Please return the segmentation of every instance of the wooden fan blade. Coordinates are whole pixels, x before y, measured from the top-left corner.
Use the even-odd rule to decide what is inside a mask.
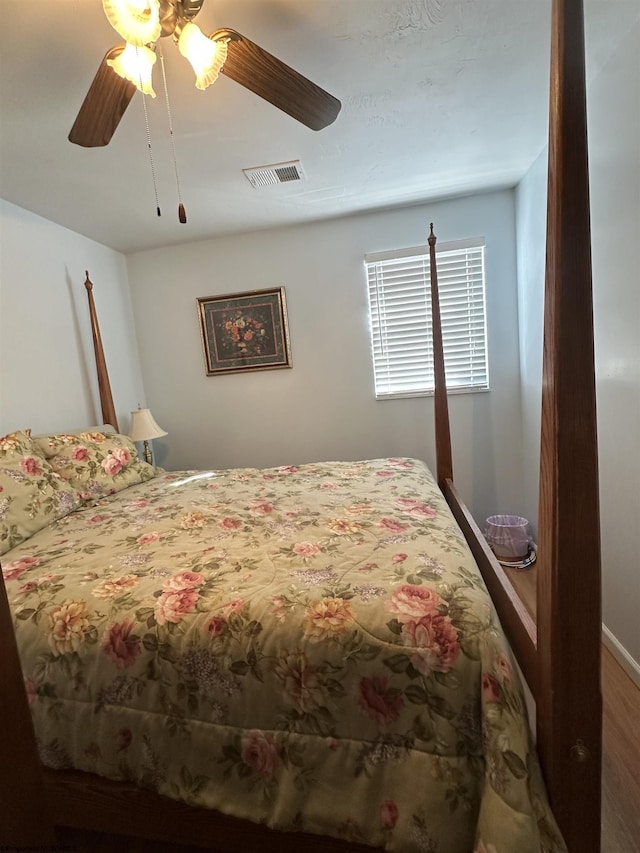
[[[341,109],[340,101],[321,88],[250,40],[233,30],[226,29],[217,31],[209,37],[214,40],[229,38],[228,55],[221,72],[313,130],[320,130],[333,122]]]
[[[107,60],[116,58],[124,49],[124,45],[109,49],[102,61],[85,98],[68,137],[69,141],[84,147],[96,147],[108,145],[136,89],[132,83],[122,78],[107,64]]]

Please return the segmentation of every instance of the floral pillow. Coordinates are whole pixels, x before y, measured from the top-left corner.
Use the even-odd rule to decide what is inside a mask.
[[[30,431],[18,431],[0,438],[0,555],[5,553],[50,523],[76,509],[81,505],[76,489],[71,486],[53,470],[30,435]]]
[[[83,501],[92,501],[153,478],[157,473],[154,467],[138,459],[135,444],[124,435],[91,431],[71,434],[61,434],[37,437],[35,441],[47,459],[53,470],[78,491]]]

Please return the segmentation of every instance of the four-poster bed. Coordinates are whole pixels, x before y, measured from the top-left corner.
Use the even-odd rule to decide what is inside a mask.
[[[537,623],[532,620],[490,551],[454,486],[441,338],[439,334],[435,237],[431,235],[434,329],[437,480],[478,564],[519,664],[536,699],[537,744],[552,809],[571,853],[600,849],[600,575],[587,156],[586,137],[583,16],[581,0],[553,0],[546,292],[539,535]],[[0,792],[4,803],[15,803],[15,809],[5,809],[3,830],[11,844],[50,844],[53,833],[42,808],[57,825],[161,839],[178,844],[198,844],[222,850],[332,851],[369,849],[357,843],[305,833],[280,832],[166,798],[129,783],[115,782],[79,771],[39,769],[35,745],[29,735],[22,677],[3,583],[0,598],[0,647],[8,679],[0,700],[0,720],[6,733],[0,757],[5,767],[17,768],[10,779],[3,774]],[[104,421],[115,419],[90,286],[87,282]],[[139,648],[122,630],[119,666]],[[385,714],[393,716],[399,694],[387,692]],[[389,829],[397,817],[388,801],[383,816]],[[499,688],[494,676],[484,685],[490,701]],[[396,631],[404,631],[407,625],[396,601]],[[515,756],[508,759],[517,777],[522,761]],[[19,796],[20,781],[31,791],[28,797]],[[556,849],[551,828],[545,849]],[[412,679],[421,660],[415,659],[409,674]],[[212,621],[211,636],[223,627]],[[447,675],[440,659],[440,675]]]

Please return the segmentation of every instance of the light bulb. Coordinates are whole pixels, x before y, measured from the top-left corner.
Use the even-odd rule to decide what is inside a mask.
[[[189,60],[196,74],[196,85],[198,89],[204,90],[216,80],[227,57],[227,40],[219,40],[213,41],[203,34],[197,25],[188,22],[183,27],[178,40],[178,46],[182,55]]]
[[[108,21],[120,35],[130,44],[137,46],[143,46],[156,41],[161,36],[160,9],[160,0],[103,0],[103,8]]]
[[[108,59],[107,64],[120,76],[130,81],[142,92],[155,98],[156,95],[152,87],[152,70],[157,58],[154,51],[146,47],[137,47],[128,43],[123,51],[114,59]]]

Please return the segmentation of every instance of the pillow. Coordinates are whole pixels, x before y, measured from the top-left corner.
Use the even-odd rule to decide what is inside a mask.
[[[76,490],[53,470],[31,437],[29,431],[18,431],[0,438],[0,556],[52,522],[78,508],[81,504]]]
[[[83,501],[92,501],[153,478],[156,474],[156,468],[138,459],[135,444],[124,435],[92,431],[77,433],[67,433],[38,437],[34,440],[53,470],[79,492]]]

